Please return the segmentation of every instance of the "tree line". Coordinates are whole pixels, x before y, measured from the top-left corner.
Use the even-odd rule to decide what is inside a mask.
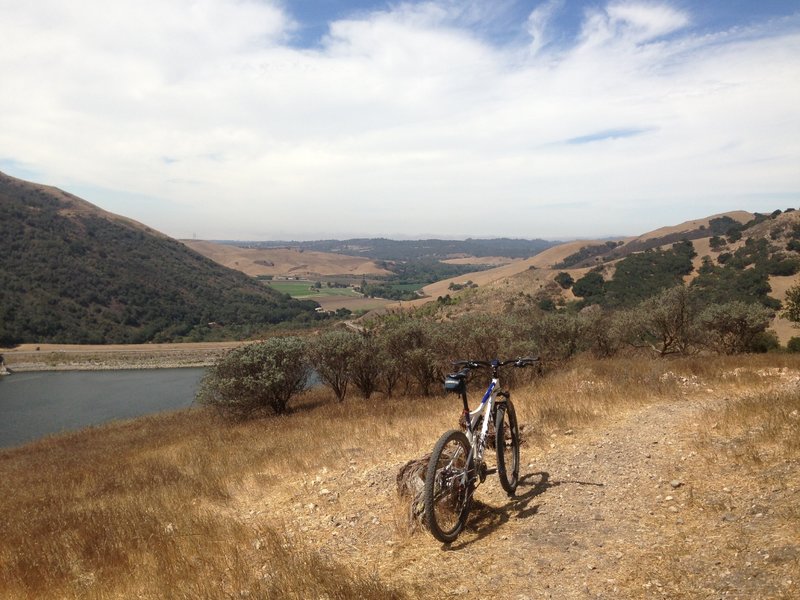
[[[489,359],[539,354],[546,364],[558,365],[581,353],[602,357],[648,352],[662,357],[706,352],[724,354],[771,351],[780,348],[776,335],[766,330],[775,312],[761,304],[741,302],[705,303],[694,289],[675,285],[631,308],[614,310],[595,305],[578,310],[543,311],[535,307],[519,308],[503,314],[470,313],[449,321],[429,311],[391,313],[371,319],[360,332],[347,328],[330,329],[313,336],[278,337],[236,348],[220,359],[209,371],[198,394],[198,400],[240,418],[266,411],[280,414],[287,410],[291,399],[305,389],[313,372],[340,403],[354,393],[368,399],[378,392],[386,396],[416,394],[426,396],[438,391],[442,379],[450,370],[454,359]],[[800,285],[790,290],[784,315],[800,322]],[[527,376],[509,372],[511,377]]]
[[[580,306],[595,304],[612,308],[629,308],[669,287],[679,285],[694,269],[692,259],[697,256],[691,241],[685,240],[673,244],[669,249],[649,250],[631,255],[619,261],[610,280],[605,278],[603,265],[594,268],[576,281],[566,272],[559,272],[554,280],[563,288],[572,288],[573,293],[581,299]],[[768,308],[780,309],[780,302],[768,295],[771,291],[768,279],[772,276],[791,276],[800,272],[800,259],[796,254],[776,248],[765,239],[748,238],[743,246],[731,252],[719,252],[716,265],[710,257],[704,257],[697,276],[689,286],[698,298],[707,303],[724,303],[730,301],[760,304]],[[791,238],[787,246],[795,239]]]

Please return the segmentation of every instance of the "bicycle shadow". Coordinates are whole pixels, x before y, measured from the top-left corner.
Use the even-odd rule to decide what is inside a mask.
[[[520,479],[517,490],[528,487],[523,493],[519,493],[502,506],[492,506],[484,503],[479,500],[474,500],[465,530],[473,534],[470,539],[442,546],[448,550],[459,550],[477,542],[495,532],[511,519],[527,519],[536,515],[541,504],[533,504],[534,500],[550,489],[565,484],[585,485],[603,487],[605,483],[589,482],[574,480],[551,480],[549,472],[544,471],[527,474]],[[532,484],[531,479],[539,479]]]

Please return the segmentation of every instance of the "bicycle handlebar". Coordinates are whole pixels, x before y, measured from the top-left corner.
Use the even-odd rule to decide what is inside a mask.
[[[540,361],[540,357],[520,357],[515,359],[501,360],[496,359],[492,361],[472,360],[460,360],[452,362],[453,366],[458,367],[465,367],[469,369],[478,368],[498,368],[512,364],[516,367],[522,368],[523,367],[529,366]]]

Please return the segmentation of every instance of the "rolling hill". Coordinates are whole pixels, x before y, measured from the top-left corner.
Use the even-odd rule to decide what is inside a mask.
[[[329,252],[322,252],[293,247],[272,248],[244,247],[199,240],[181,240],[184,244],[193,250],[220,264],[251,276],[270,275],[277,276],[311,278],[321,276],[346,275],[350,276],[375,275],[388,275],[389,271],[379,266],[373,260]]]
[[[690,242],[693,255],[683,282],[689,285],[705,272],[698,285],[704,285],[708,294],[718,302],[737,299],[762,302],[773,308],[785,299],[787,289],[800,281],[796,268],[800,260],[800,211],[788,210],[767,215],[733,211],[658,229],[638,236],[609,241],[587,240],[569,242],[552,247],[528,259],[514,261],[492,269],[440,281],[424,287],[425,298],[402,304],[406,307],[419,306],[448,295],[470,297],[461,310],[497,310],[522,297],[551,302],[556,305],[582,299],[573,292],[572,286],[562,287],[555,280],[558,273],[567,273],[576,282],[592,271],[599,273],[607,283],[614,280],[618,266],[626,259],[625,268],[646,258],[667,256],[676,244]],[[771,326],[782,344],[800,333],[793,324],[776,315]],[[462,293],[454,290],[469,280],[479,289]],[[653,274],[643,271],[638,279],[645,280]],[[764,290],[764,285],[769,286],[766,295],[757,296],[755,292]],[[756,280],[757,273],[763,281]]]
[[[296,301],[266,288],[246,275],[219,265],[145,225],[102,210],[88,202],[60,190],[16,179],[0,172],[0,345],[28,342],[85,343],[136,343],[182,339],[200,340],[212,333],[210,323],[242,336],[269,325],[296,319],[314,319],[315,303]]]

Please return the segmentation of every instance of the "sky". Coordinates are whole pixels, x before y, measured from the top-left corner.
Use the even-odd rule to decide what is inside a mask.
[[[298,240],[361,237],[424,238],[500,237],[566,239],[630,235],[731,210],[766,212],[800,206],[800,0],[492,0],[381,1],[377,0],[35,0],[0,0],[0,172],[59,187],[110,211],[131,217],[176,238],[243,240]]]

